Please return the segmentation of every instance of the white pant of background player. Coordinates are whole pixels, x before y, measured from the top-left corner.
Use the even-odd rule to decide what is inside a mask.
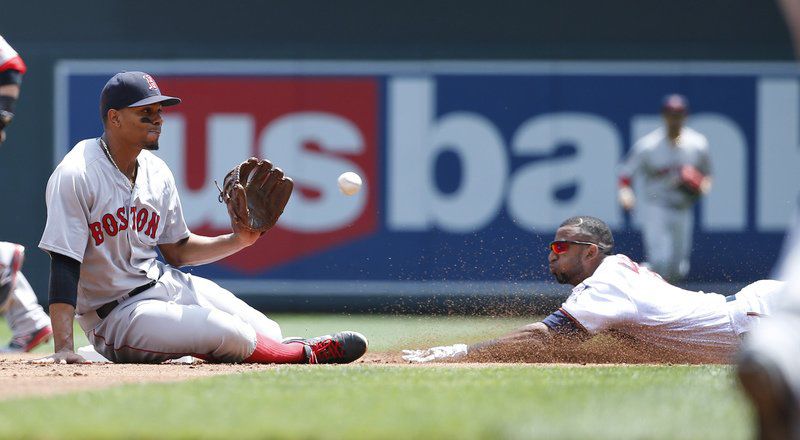
[[[686,277],[689,273],[694,225],[694,212],[692,208],[677,208],[665,206],[648,201],[642,205],[644,212],[642,230],[647,263],[651,270],[657,273],[670,282],[678,281]]]
[[[110,361],[144,363],[161,362],[186,356],[209,357],[222,362],[241,362],[256,350],[257,334],[281,342],[282,336],[279,325],[210,280],[184,273],[157,261],[161,272],[158,283],[153,287],[131,298],[125,299],[103,320],[93,311],[78,316],[79,323],[97,352]]]
[[[11,278],[15,277],[15,284],[11,289],[7,298],[0,306],[0,313],[4,314],[12,333],[12,339],[31,334],[50,325],[49,317],[44,311],[27,279],[19,270],[20,263],[15,263],[15,258],[21,259],[24,254],[24,247],[18,244],[7,242],[0,242],[0,280],[11,282]],[[13,270],[17,270],[16,274],[12,274]]]

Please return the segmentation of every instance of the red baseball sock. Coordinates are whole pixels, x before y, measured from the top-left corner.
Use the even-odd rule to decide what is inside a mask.
[[[276,341],[261,335],[257,333],[257,341],[255,350],[249,357],[242,361],[245,363],[305,363],[306,359],[304,347],[304,343],[296,342],[285,344]]]

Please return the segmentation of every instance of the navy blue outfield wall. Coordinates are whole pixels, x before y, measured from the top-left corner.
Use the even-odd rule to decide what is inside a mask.
[[[725,62],[791,61],[792,54],[784,24],[773,2],[733,1],[693,2],[480,2],[239,2],[223,7],[217,2],[172,1],[153,8],[139,2],[5,2],[0,13],[0,32],[21,52],[30,69],[8,142],[0,148],[0,173],[7,183],[0,225],[0,240],[21,242],[29,249],[25,272],[42,298],[47,288],[48,257],[35,248],[45,221],[44,188],[54,162],[75,139],[97,133],[96,99],[103,77],[116,70],[148,65],[164,76],[163,88],[170,86],[196,97],[202,94],[190,77],[237,87],[231,76],[246,74],[264,96],[281,89],[280,74],[294,78],[289,87],[314,91],[320,99],[304,101],[278,100],[283,107],[266,111],[243,101],[230,103],[253,115],[259,137],[280,115],[321,109],[353,123],[362,149],[331,151],[328,172],[357,165],[370,180],[361,202],[346,199],[337,225],[288,223],[276,239],[299,250],[286,259],[252,263],[238,261],[192,270],[220,280],[264,307],[306,309],[329,303],[340,309],[384,307],[368,297],[371,292],[410,303],[451,304],[448,298],[523,296],[529,291],[564,292],[546,282],[541,247],[552,233],[553,219],[540,220],[517,211],[509,189],[530,163],[581,163],[587,152],[579,143],[564,145],[533,159],[514,153],[513,136],[534,117],[577,111],[601,118],[619,137],[607,150],[618,156],[626,151],[635,132],[651,123],[657,94],[676,88],[693,96],[702,123],[734,145],[725,170],[741,169],[741,179],[725,187],[735,202],[727,205],[720,195],[715,206],[698,210],[700,255],[691,282],[741,282],[767,275],[777,255],[785,224],[762,212],[782,202],[762,190],[771,183],[757,163],[765,154],[758,126],[758,98],[794,88],[780,79],[796,77],[787,63],[767,77],[753,71],[725,72]],[[443,216],[423,227],[413,218],[400,218],[390,210],[404,203],[392,180],[391,139],[391,111],[428,102],[434,106],[431,121],[443,121],[447,115],[464,112],[484,117],[468,129],[497,131],[506,167],[495,171],[505,183],[500,202],[481,220],[479,213],[460,227]],[[595,90],[591,74],[609,63],[591,63],[584,74],[576,64],[547,63],[558,61],[662,61],[666,75],[618,70],[603,87],[628,104],[609,106],[613,94],[552,97],[528,106],[542,90]],[[434,169],[433,187],[444,196],[456,194],[467,177],[463,148],[443,148],[429,163]],[[602,210],[613,221],[624,252],[641,258],[635,220]],[[188,171],[184,182],[190,202],[203,207],[202,188],[222,164],[208,170]],[[581,197],[579,180],[548,188],[548,207]],[[185,113],[173,113],[174,128],[194,118],[212,118],[214,108],[187,106]],[[327,66],[282,67],[276,60],[341,60],[339,73]],[[325,251],[303,244],[309,227],[329,240]],[[478,64],[440,70],[431,60],[473,60]],[[397,101],[395,87],[409,87],[417,101]],[[337,94],[353,92],[354,105],[336,109]],[[642,84],[635,96],[613,82],[629,80]],[[700,62],[718,62],[705,76],[692,74]],[[254,136],[251,150],[269,153],[268,144]],[[189,67],[157,64],[182,60],[207,60]],[[350,90],[330,86],[343,75],[352,80]],[[509,60],[523,65],[506,64],[498,73],[487,60]],[[542,66],[570,66],[567,73],[538,71]],[[389,61],[359,70],[352,61]],[[415,68],[422,73],[423,82],[404,82]],[[82,65],[80,60],[113,61],[98,68]],[[218,128],[227,134],[237,122],[229,120]],[[195,154],[177,148],[176,161]],[[325,183],[306,180],[312,192]],[[714,125],[716,114],[731,124]],[[279,279],[270,286],[252,280]],[[441,301],[430,301],[431,295],[444,292]],[[318,202],[335,196],[321,191]],[[343,264],[345,254],[355,259],[352,265]],[[779,109],[793,104],[770,101]],[[211,213],[211,232],[219,213]],[[737,100],[725,90],[737,90]],[[238,60],[226,68],[225,59]]]

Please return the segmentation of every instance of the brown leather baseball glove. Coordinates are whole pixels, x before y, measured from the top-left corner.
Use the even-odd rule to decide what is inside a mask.
[[[702,193],[702,183],[705,176],[702,172],[693,166],[689,165],[683,165],[680,170],[679,183],[679,188],[691,196],[696,197],[700,196]]]
[[[293,190],[293,180],[285,176],[281,169],[273,166],[271,162],[252,157],[233,168],[225,177],[223,187],[220,191],[219,200],[227,205],[232,220],[243,227],[252,231],[264,232],[274,226],[283,212]]]

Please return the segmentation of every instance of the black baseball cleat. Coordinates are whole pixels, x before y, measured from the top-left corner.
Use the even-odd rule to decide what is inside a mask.
[[[294,338],[286,338],[283,343],[299,342],[304,344],[306,357],[309,364],[339,364],[350,363],[358,359],[366,353],[368,346],[368,342],[367,338],[358,332],[348,331],[344,331],[331,335],[326,335],[308,339]]]

